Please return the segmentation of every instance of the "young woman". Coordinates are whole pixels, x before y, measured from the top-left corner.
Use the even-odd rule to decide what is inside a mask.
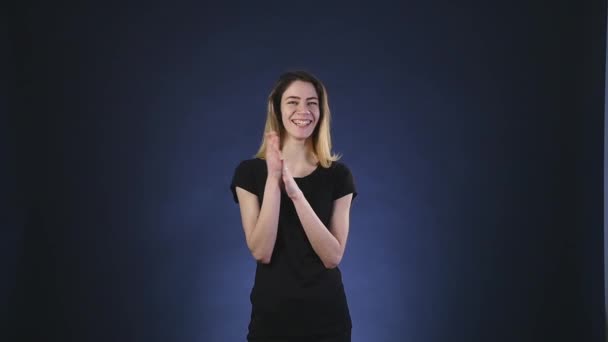
[[[325,86],[316,78],[307,72],[297,71],[282,74],[269,95],[264,138],[257,154],[252,158],[241,161],[236,168],[230,186],[235,202],[239,203],[241,219],[247,245],[257,263],[254,283],[250,297],[252,308],[247,341],[350,341],[352,324],[339,265],[344,254],[348,236],[351,202],[357,195],[353,177],[348,167],[331,152],[330,111]]]

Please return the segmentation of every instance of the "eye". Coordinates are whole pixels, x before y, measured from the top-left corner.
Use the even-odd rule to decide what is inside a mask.
[[[319,105],[315,102],[309,102],[308,105],[313,106]]]
[[[293,101],[288,101],[287,104],[296,104],[297,106],[297,102],[292,100]]]

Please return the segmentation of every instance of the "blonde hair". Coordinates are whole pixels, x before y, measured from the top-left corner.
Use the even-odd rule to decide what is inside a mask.
[[[310,83],[314,86],[319,98],[320,110],[320,117],[319,122],[312,134],[312,147],[310,152],[322,167],[326,168],[330,167],[332,162],[337,161],[341,158],[341,155],[332,153],[331,131],[330,127],[331,121],[331,112],[329,106],[327,92],[325,87],[320,80],[308,72],[302,71],[290,71],[281,75],[270,93],[268,100],[266,121],[261,145],[254,157],[264,159],[267,144],[266,137],[266,133],[273,131],[277,132],[279,136],[281,147],[285,138],[286,132],[282,122],[282,118],[280,110],[280,106],[282,95],[290,84],[297,80]]]

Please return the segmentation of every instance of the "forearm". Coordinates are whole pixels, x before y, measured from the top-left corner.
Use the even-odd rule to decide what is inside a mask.
[[[279,213],[281,196],[281,192],[279,184],[279,178],[268,176],[265,187],[263,201],[256,224],[247,241],[250,249],[256,260],[265,263],[269,263],[271,258],[276,240],[278,225]]]
[[[334,268],[340,263],[342,256],[342,249],[339,242],[331,233],[319,218],[304,196],[301,193],[297,198],[292,199],[298,216],[312,247],[323,263],[326,268]]]

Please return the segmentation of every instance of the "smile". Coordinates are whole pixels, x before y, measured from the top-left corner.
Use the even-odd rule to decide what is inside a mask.
[[[295,124],[297,126],[301,127],[305,127],[309,126],[312,122],[312,120],[306,119],[295,119],[290,121]]]

